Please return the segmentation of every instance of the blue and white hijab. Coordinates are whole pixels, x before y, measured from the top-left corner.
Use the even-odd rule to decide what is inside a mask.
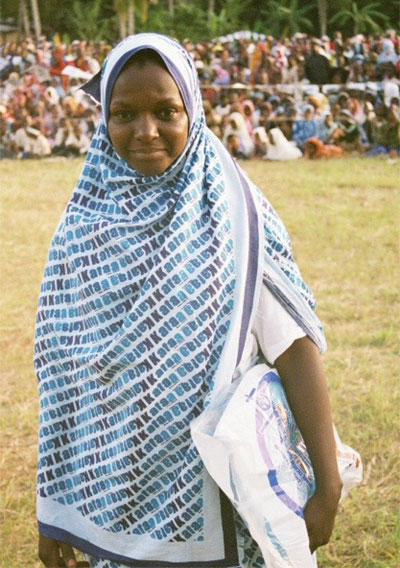
[[[83,170],[52,241],[42,284],[37,317],[35,363],[39,384],[41,408],[37,506],[40,533],[67,542],[89,554],[134,566],[228,567],[238,564],[232,510],[206,471],[190,436],[190,424],[232,378],[251,327],[261,286],[265,284],[323,351],[325,342],[310,293],[294,261],[287,232],[270,204],[231,158],[218,139],[206,127],[195,67],[188,53],[173,39],[155,34],[142,34],[125,39],[111,52],[99,76],[91,84],[92,93],[100,96],[103,118],[92,141]],[[117,155],[108,138],[107,117],[112,87],[125,62],[138,50],[151,48],[161,56],[180,90],[190,121],[189,139],[180,157],[163,174],[151,177],[140,174]]]

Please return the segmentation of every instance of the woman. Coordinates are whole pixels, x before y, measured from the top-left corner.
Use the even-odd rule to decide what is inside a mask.
[[[307,140],[305,144],[304,155],[307,158],[311,159],[315,159],[337,157],[341,157],[344,153],[342,148],[333,144],[324,144],[320,138],[316,137],[312,137]]]
[[[294,121],[293,128],[292,138],[294,142],[296,142],[297,146],[302,150],[307,139],[318,135],[318,123],[315,118],[314,107],[311,105],[306,105],[304,112],[304,119],[299,119]]]
[[[267,160],[293,160],[302,157],[302,152],[295,144],[287,140],[280,128],[273,128],[268,131],[268,139],[269,141],[266,152],[263,158]]]
[[[334,122],[332,113],[329,111],[323,113],[321,121],[319,123],[318,138],[325,144],[330,143],[333,137],[335,131],[338,127],[336,123]]]
[[[341,485],[337,467],[328,394],[318,352],[326,345],[313,308],[313,300],[296,267],[284,227],[269,203],[235,164],[219,140],[206,127],[194,64],[183,48],[169,37],[142,33],[124,40],[111,52],[100,75],[86,88],[102,103],[102,120],[92,142],[82,173],[52,241],[39,302],[35,360],[41,400],[41,422],[38,483],[39,554],[47,568],[56,566],[61,556],[69,567],[76,566],[71,545],[88,554],[92,567],[145,566],[211,567],[264,566],[256,545],[206,471],[190,436],[190,423],[228,382],[251,365],[261,345],[264,357],[277,366],[313,462],[317,487],[304,512],[312,551],[327,542],[332,531]]]
[[[251,138],[244,116],[240,112],[236,111],[230,114],[227,118],[227,123],[224,130],[223,139],[224,144],[228,149],[229,145],[229,142],[233,136],[238,140],[239,145],[238,152],[238,157],[246,159],[252,157],[254,150],[254,143]]]

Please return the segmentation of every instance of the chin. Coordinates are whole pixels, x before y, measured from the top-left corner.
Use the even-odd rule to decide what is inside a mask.
[[[167,167],[161,168],[145,168],[137,166],[132,165],[138,172],[145,176],[153,176],[160,175],[166,171]]]
[[[148,176],[154,176],[159,175],[165,172],[169,167],[170,163],[161,162],[148,162],[148,163],[140,161],[131,161],[127,162],[136,170],[143,175]]]

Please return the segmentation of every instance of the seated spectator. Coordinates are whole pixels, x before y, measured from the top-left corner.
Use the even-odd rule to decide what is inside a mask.
[[[0,105],[0,158],[8,158],[13,156],[11,145],[12,145],[10,137],[10,131],[9,126],[5,117],[6,106]]]
[[[218,100],[218,102],[215,109],[218,115],[222,118],[228,115],[229,115],[231,105],[229,100],[229,96],[226,90],[222,90],[224,91],[221,91]]]
[[[31,158],[39,158],[49,156],[51,152],[50,144],[44,135],[37,129],[30,126],[27,120],[25,124],[18,129],[15,135],[15,142],[18,152],[17,157],[22,159]]]
[[[90,139],[83,133],[81,124],[79,120],[75,119],[67,122],[66,127],[66,136],[64,144],[66,151],[67,156],[78,156],[83,154],[87,152],[89,148],[90,144]]]
[[[259,126],[254,129],[254,144],[255,146],[254,157],[264,157],[267,152],[268,148],[269,142],[268,136],[264,127],[263,126]]]
[[[318,135],[318,123],[314,117],[314,109],[311,105],[307,105],[304,110],[304,118],[302,119],[295,120],[293,126],[292,140],[296,143],[298,147],[302,150],[307,139]]]
[[[228,135],[225,140],[225,144],[228,151],[234,158],[239,159],[245,159],[246,157],[243,153],[242,149],[241,148],[240,139],[238,135],[234,134],[228,134]]]
[[[347,151],[356,151],[363,152],[364,150],[361,141],[361,130],[359,125],[352,115],[350,111],[345,109],[340,112],[337,130],[334,133],[335,143]]]
[[[268,146],[267,151],[263,158],[267,160],[291,160],[300,158],[302,156],[302,152],[291,142],[287,140],[282,132],[279,128],[272,128],[268,133]]]
[[[316,137],[312,137],[307,140],[304,147],[304,156],[309,159],[317,159],[324,158],[339,157],[343,156],[344,152],[342,148],[336,145],[332,144],[324,144],[320,139]]]
[[[254,129],[256,125],[256,118],[254,114],[255,106],[253,102],[249,98],[242,101],[243,114],[246,122],[247,128],[252,139],[254,138],[253,133]]]
[[[68,154],[66,143],[67,138],[71,129],[69,122],[64,116],[60,120],[55,136],[53,150],[53,154],[61,156],[67,156]]]
[[[203,105],[206,121],[208,128],[213,131],[215,135],[221,138],[222,136],[221,126],[222,118],[218,113],[212,106],[209,100],[203,100]]]
[[[372,148],[367,152],[367,156],[387,155],[391,158],[397,158],[400,154],[400,137],[399,132],[400,120],[395,108],[386,109],[379,111],[379,120],[376,119],[376,124],[375,122],[372,144]]]
[[[243,158],[250,158],[254,151],[254,144],[249,133],[245,120],[242,114],[236,111],[230,114],[227,118],[227,122],[223,137],[223,143],[228,149],[228,137],[231,140],[230,145],[233,141],[232,135],[236,137],[234,143],[236,146],[238,141],[239,146],[237,151],[240,153]]]
[[[384,103],[388,109],[391,104],[392,98],[398,99],[400,95],[399,81],[396,77],[396,70],[394,64],[390,62],[385,65],[385,72],[383,84],[384,86],[384,94],[383,92],[384,99]]]
[[[338,126],[333,120],[332,112],[326,112],[322,115],[322,119],[319,123],[318,133],[318,137],[322,142],[324,144],[328,144],[333,138],[334,132],[337,130]]]
[[[364,119],[362,125],[362,127],[366,137],[368,146],[372,145],[374,138],[374,131],[376,119],[376,113],[375,115],[373,104],[369,101],[364,101],[363,108]]]

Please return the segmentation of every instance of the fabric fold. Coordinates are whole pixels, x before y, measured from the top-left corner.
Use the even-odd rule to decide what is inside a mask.
[[[40,293],[36,330],[35,365],[39,386],[41,412],[38,475],[38,520],[42,534],[69,542],[85,552],[138,565],[233,566],[237,555],[234,525],[215,483],[207,473],[190,436],[190,425],[224,384],[230,383],[254,314],[258,294],[266,274],[272,291],[323,349],[324,339],[311,307],[310,295],[295,264],[285,229],[276,213],[206,126],[194,62],[177,42],[164,36],[145,34],[126,39],[110,54],[101,75],[102,106],[106,109],[119,63],[135,50],[151,47],[163,57],[182,94],[190,120],[189,140],[181,156],[161,176],[145,177],[120,158],[109,141],[105,118],[97,129],[79,179],[52,241]]]

